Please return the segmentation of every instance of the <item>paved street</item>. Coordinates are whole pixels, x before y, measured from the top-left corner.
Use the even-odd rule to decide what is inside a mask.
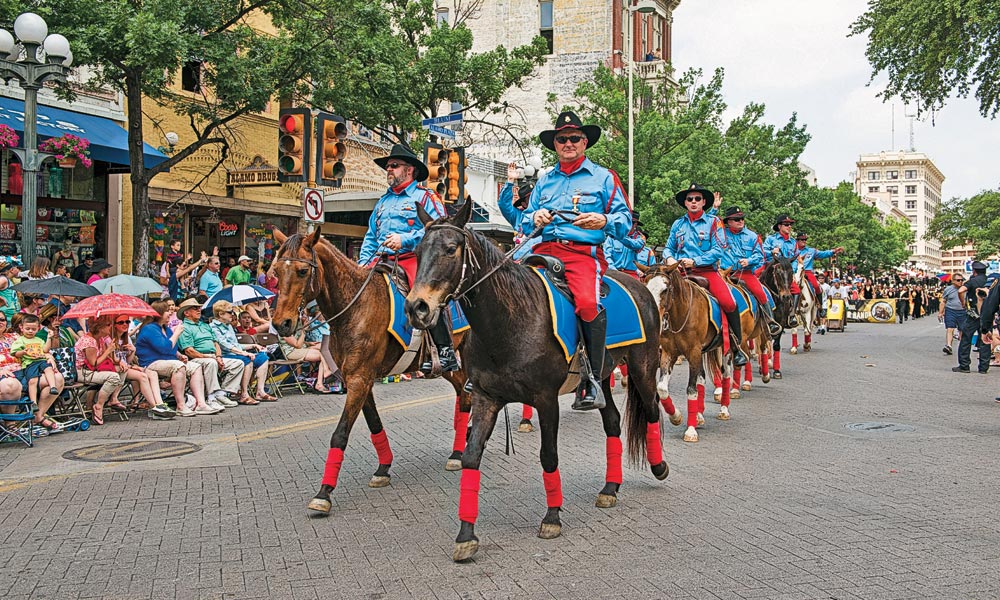
[[[396,458],[390,488],[370,489],[366,484],[377,463],[363,421],[355,428],[330,517],[311,517],[304,505],[317,489],[330,436],[343,402],[340,396],[292,396],[277,404],[229,409],[223,415],[159,422],[140,417],[79,433],[64,433],[38,441],[34,450],[7,444],[0,448],[0,512],[5,540],[0,551],[5,598],[625,598],[996,598],[1000,593],[1000,526],[994,509],[1000,476],[994,460],[1000,438],[1000,368],[986,376],[953,374],[954,358],[941,354],[943,333],[935,319],[896,325],[849,325],[847,332],[817,337],[813,353],[783,357],[784,380],[762,384],[733,403],[733,421],[714,420],[718,405],[710,404],[700,444],[681,443],[682,428],[669,427],[664,449],[672,473],[660,483],[644,468],[627,468],[618,506],[607,511],[593,507],[604,473],[603,439],[597,414],[562,412],[560,449],[565,501],[562,538],[545,541],[535,537],[545,500],[537,457],[539,434],[515,434],[516,455],[504,455],[503,431],[498,429],[484,460],[478,533],[483,544],[473,563],[458,566],[449,559],[457,529],[458,474],[442,470],[451,444],[451,387],[438,381],[377,385],[376,395]],[[101,443],[162,440],[190,441],[202,449],[182,457],[122,463],[68,461],[63,453]],[[846,424],[881,421],[910,427],[904,433],[851,431]],[[682,377],[673,377],[674,397],[683,398]]]

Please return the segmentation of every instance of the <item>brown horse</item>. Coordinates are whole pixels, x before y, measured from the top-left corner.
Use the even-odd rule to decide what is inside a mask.
[[[670,375],[678,357],[683,356],[687,359],[689,370],[687,392],[688,421],[683,441],[695,443],[700,439],[696,427],[704,425],[704,381],[706,366],[711,373],[725,369],[721,336],[717,336],[710,326],[710,301],[706,290],[680,274],[677,263],[669,265],[657,265],[646,271],[645,282],[657,303],[661,318],[661,327],[659,339],[661,349],[660,368],[660,378],[656,387],[662,403],[673,424],[679,424],[681,420],[680,412],[674,407],[668,388]],[[729,399],[727,394],[722,397],[722,407],[718,416],[720,420],[729,420]]]
[[[775,301],[774,317],[777,323],[784,329],[795,329],[798,320],[793,312],[793,298],[791,290],[791,286],[793,279],[793,272],[790,259],[783,257],[775,257],[766,266],[760,277],[761,284],[770,290]],[[760,357],[761,371],[764,381],[768,382],[769,372],[769,360],[773,359],[773,379],[779,379],[783,378],[780,369],[781,333],[773,338],[770,346],[761,347]]]
[[[281,336],[291,335],[298,328],[300,309],[315,298],[323,314],[333,318],[329,323],[331,331],[331,352],[344,374],[348,392],[341,418],[332,436],[320,490],[307,506],[312,510],[328,514],[331,508],[330,493],[336,486],[349,434],[360,412],[364,414],[379,461],[379,466],[369,483],[369,487],[383,487],[389,484],[392,453],[376,407],[372,389],[376,379],[388,375],[405,351],[387,330],[390,319],[389,289],[383,276],[375,276],[342,253],[322,237],[318,229],[310,235],[295,234],[289,237],[274,229],[274,237],[281,245],[273,262],[273,271],[278,279],[278,294],[272,323]],[[455,434],[452,454],[446,466],[446,470],[458,470],[466,439],[471,400],[463,390],[467,375],[461,370],[444,374],[456,392]],[[418,355],[402,372],[416,370],[420,363]],[[462,337],[457,335],[455,342],[456,348]]]
[[[746,311],[740,314],[742,336],[741,347],[746,356],[752,356],[753,350],[770,348],[771,340],[767,325],[766,317],[761,307],[756,312]],[[741,390],[751,390],[752,366],[749,361],[743,369],[747,378],[741,387],[741,369],[732,369],[731,361],[727,358],[726,367],[721,374],[716,375],[716,387],[714,395],[717,402],[721,402],[729,389],[729,398],[736,399],[741,398]],[[736,282],[728,281],[734,288],[734,294],[742,294],[747,305],[751,306],[756,302],[748,289]],[[769,376],[762,375],[765,384],[770,380]]]

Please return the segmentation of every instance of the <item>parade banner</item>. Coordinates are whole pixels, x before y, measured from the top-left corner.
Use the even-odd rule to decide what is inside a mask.
[[[895,300],[882,298],[867,300],[857,311],[849,307],[847,315],[849,322],[888,323],[894,323],[896,315],[895,312]]]

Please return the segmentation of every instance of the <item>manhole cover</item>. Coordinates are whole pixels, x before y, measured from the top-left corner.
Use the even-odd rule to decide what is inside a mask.
[[[142,461],[177,457],[196,452],[202,449],[199,445],[186,442],[156,440],[158,441],[138,441],[96,445],[69,451],[62,455],[64,459],[94,462],[109,462]]]
[[[912,432],[916,429],[909,425],[887,422],[863,422],[861,423],[851,423],[846,425],[847,429],[853,431],[879,433],[889,433]]]

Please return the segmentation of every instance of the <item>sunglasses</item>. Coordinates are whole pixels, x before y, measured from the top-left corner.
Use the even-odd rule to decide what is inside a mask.
[[[394,162],[386,165],[387,170],[388,169],[396,169],[407,165],[407,163],[400,163]]]
[[[700,201],[705,199],[701,196],[693,196],[685,198],[686,203],[688,201]]]
[[[790,226],[794,223],[790,222],[783,222],[778,224],[780,225],[778,226]]]
[[[738,222],[744,222],[745,220],[744,218],[740,217],[732,217],[728,220]]]
[[[572,135],[568,136],[559,136],[555,138],[555,142],[562,144],[570,143],[575,144],[585,139],[585,136],[577,135]]]
[[[131,322],[128,320],[118,320],[120,321],[115,321],[116,326],[117,325],[128,324]]]

